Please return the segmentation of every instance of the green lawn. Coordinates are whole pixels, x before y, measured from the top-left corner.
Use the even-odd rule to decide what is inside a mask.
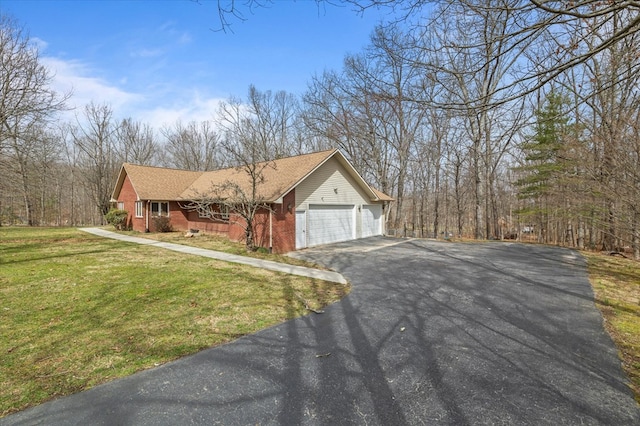
[[[583,253],[587,259],[590,280],[595,293],[596,304],[603,314],[605,326],[617,346],[623,366],[631,381],[631,385],[637,400],[640,404],[640,262],[629,259],[610,256],[605,254]]]
[[[134,245],[98,237],[70,228],[0,228],[0,416],[38,404],[53,397],[70,394],[125,375],[155,366],[307,313],[304,303],[316,309],[338,300],[348,292],[347,286],[280,274],[145,246]]]
[[[203,233],[197,235],[192,237],[185,237],[185,232],[147,233],[142,233],[134,231],[115,231],[110,227],[106,228],[107,229],[121,234],[151,239],[160,241],[193,246],[227,253],[263,259],[294,265],[308,266],[320,269],[326,269],[321,266],[283,255],[277,254],[271,254],[263,250],[253,251],[248,251],[243,243],[231,241],[226,237]]]

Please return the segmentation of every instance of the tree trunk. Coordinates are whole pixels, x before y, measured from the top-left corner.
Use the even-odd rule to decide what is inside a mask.
[[[439,231],[439,172],[440,171],[436,170],[435,181],[435,186],[434,197],[435,195],[434,204],[434,217],[433,226],[434,238],[438,239]]]
[[[482,216],[481,193],[481,180],[479,168],[479,161],[478,142],[474,142],[473,156],[474,178],[475,176],[474,185],[474,195],[475,213],[474,236],[476,240],[482,239],[482,233],[481,228]]]
[[[582,218],[582,216],[580,216],[578,220],[577,241],[577,245],[578,249],[583,250],[585,247],[585,224]]]
[[[247,221],[247,225],[245,231],[245,236],[246,246],[247,250],[252,251],[256,250],[255,249],[254,240],[253,229],[253,225],[252,221]]]
[[[632,230],[631,228],[632,236],[632,246],[634,258],[636,260],[640,260],[640,210],[637,206],[633,208],[632,215]]]

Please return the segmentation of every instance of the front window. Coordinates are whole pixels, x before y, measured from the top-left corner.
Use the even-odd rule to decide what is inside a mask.
[[[198,217],[201,218],[210,218],[212,217],[210,205],[205,208],[198,208]]]
[[[219,206],[220,212],[220,217],[224,220],[228,220],[229,218],[229,206],[225,205],[221,205]]]
[[[136,201],[135,204],[135,216],[139,218],[143,217],[143,202],[141,201]]]
[[[152,217],[163,216],[168,217],[169,215],[169,203],[167,202],[151,202],[151,213]]]
[[[118,202],[117,205],[117,209],[120,210],[125,210],[125,203],[123,202]]]
[[[213,204],[208,204],[208,205],[197,208],[199,218],[207,218],[217,220],[229,220],[229,207],[223,204],[217,205],[217,210]]]

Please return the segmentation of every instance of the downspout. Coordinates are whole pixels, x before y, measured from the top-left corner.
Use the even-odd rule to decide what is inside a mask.
[[[271,208],[269,210],[269,253],[272,253],[273,249],[273,229],[272,216],[273,212]]]

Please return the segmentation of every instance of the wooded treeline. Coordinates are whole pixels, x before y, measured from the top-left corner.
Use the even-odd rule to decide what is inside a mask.
[[[525,238],[547,243],[602,250],[631,249],[640,260],[640,4],[636,1],[587,1],[453,0],[400,2],[352,1],[363,8],[382,3],[405,7],[408,14],[374,29],[369,45],[361,53],[345,56],[343,68],[311,77],[308,89],[302,96],[250,87],[245,99],[233,98],[221,104],[208,122],[174,123],[156,130],[132,117],[123,119],[99,100],[85,107],[71,124],[59,122],[66,95],[50,92],[51,75],[39,64],[37,51],[14,21],[2,16],[1,49],[0,218],[2,223],[73,225],[102,223],[115,178],[122,161],[202,171],[239,164],[241,158],[266,160],[338,146],[371,185],[397,199],[389,206],[387,230],[392,234],[425,237],[465,236],[480,239]]]

